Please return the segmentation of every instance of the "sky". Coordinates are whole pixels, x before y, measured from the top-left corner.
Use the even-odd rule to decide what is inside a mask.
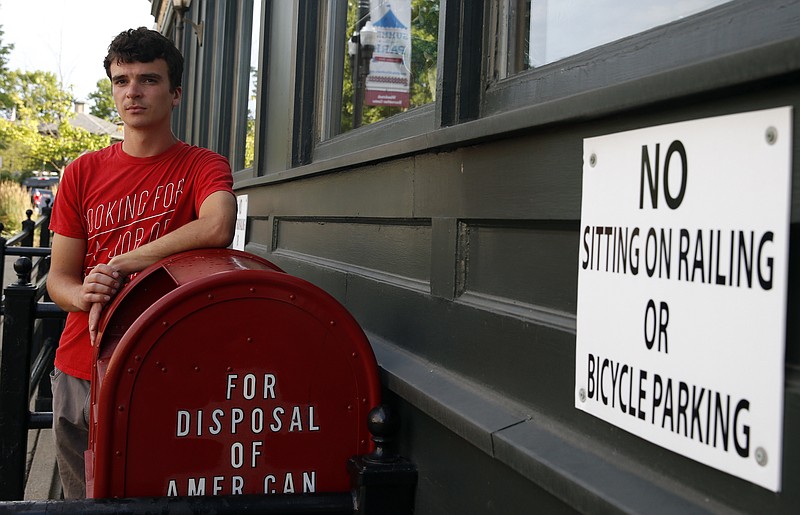
[[[102,63],[111,40],[121,31],[141,26],[154,28],[155,20],[150,14],[151,4],[149,0],[0,0],[0,26],[4,32],[2,39],[2,45],[14,44],[9,56],[8,69],[15,70],[33,71],[38,70],[53,72],[66,88],[71,85],[76,99],[87,101],[90,93],[94,91],[98,80],[106,77]]]

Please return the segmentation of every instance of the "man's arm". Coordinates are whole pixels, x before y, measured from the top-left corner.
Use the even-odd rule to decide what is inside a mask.
[[[88,311],[93,303],[107,303],[116,292],[119,286],[119,274],[106,265],[99,265],[84,279],[83,274],[84,259],[86,252],[86,241],[55,234],[52,241],[51,258],[51,264],[47,280],[47,288],[50,296],[56,304],[66,311]]]
[[[203,202],[197,219],[182,226],[147,244],[141,246],[127,253],[112,258],[107,267],[94,267],[98,272],[108,274],[102,284],[114,285],[113,280],[142,270],[164,258],[179,252],[200,248],[229,246],[233,238],[237,207],[235,197],[228,192],[218,191],[208,196]],[[99,322],[103,307],[116,292],[115,290],[108,298],[95,302],[90,308],[89,324],[90,342],[94,345],[98,330]]]
[[[55,234],[52,243],[51,266],[47,281],[48,291],[53,301],[66,311],[90,311],[89,326],[91,339],[93,344],[102,308],[117,292],[125,275],[137,272],[162,259],[176,253],[197,248],[228,246],[233,238],[236,213],[236,202],[234,196],[224,191],[218,191],[208,196],[201,206],[198,219],[130,252],[115,257],[107,264],[98,265],[82,280],[84,258],[86,251],[86,241]]]
[[[90,311],[90,342],[94,345],[100,313],[103,305],[111,299],[121,285],[120,274],[105,264],[97,265],[84,279],[83,274],[84,259],[87,245],[84,240],[55,234],[52,241],[51,256],[51,264],[47,280],[47,290],[54,302],[66,311]]]
[[[127,253],[114,257],[109,263],[111,269],[121,274],[126,275],[140,271],[164,258],[179,252],[200,248],[215,247],[219,248],[228,246],[233,239],[236,214],[236,201],[233,195],[225,191],[218,191],[208,196],[201,205],[198,219],[188,223],[168,233],[154,241],[141,246]]]

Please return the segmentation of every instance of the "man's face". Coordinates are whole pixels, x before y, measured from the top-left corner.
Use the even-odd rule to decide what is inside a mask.
[[[157,59],[152,62],[146,63],[137,62],[129,63],[122,63],[112,62],[110,66],[113,96],[118,112],[128,128],[136,129],[159,128],[169,127],[172,109],[179,104],[181,93],[180,87],[170,92],[170,86],[167,63],[164,59]]]

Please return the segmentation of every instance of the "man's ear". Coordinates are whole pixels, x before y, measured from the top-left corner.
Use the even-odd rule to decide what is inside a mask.
[[[172,104],[173,108],[177,107],[180,103],[180,102],[182,95],[182,88],[180,87],[176,87],[173,92],[173,97]]]

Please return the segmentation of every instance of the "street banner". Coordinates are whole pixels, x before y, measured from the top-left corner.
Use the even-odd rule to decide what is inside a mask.
[[[370,65],[370,71],[366,79],[365,105],[408,107],[409,102],[411,55],[412,50],[411,39],[411,0],[405,0],[371,0],[370,16],[377,33],[377,39]]]

